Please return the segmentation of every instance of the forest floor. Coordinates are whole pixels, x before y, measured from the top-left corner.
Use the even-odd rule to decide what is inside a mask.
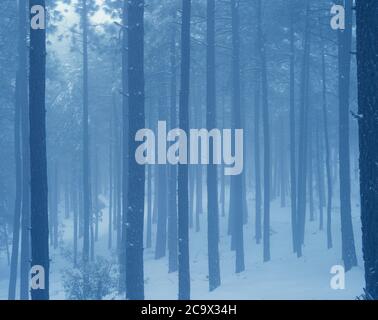
[[[220,218],[220,227],[221,231],[220,248],[221,274],[222,285],[212,293],[208,292],[208,285],[207,276],[208,272],[207,260],[206,213],[200,216],[202,232],[197,233],[192,229],[190,233],[191,293],[193,299],[331,299],[354,299],[362,293],[364,285],[361,248],[361,232],[358,206],[354,205],[353,220],[358,260],[358,266],[346,274],[344,290],[335,290],[331,288],[330,282],[332,277],[331,268],[335,265],[342,265],[341,256],[339,209],[335,206],[333,216],[333,235],[334,247],[328,251],[326,247],[326,233],[319,230],[319,223],[317,218],[315,222],[306,221],[305,247],[302,258],[298,259],[292,252],[291,235],[290,208],[280,208],[279,201],[272,203],[271,218],[271,261],[264,263],[262,257],[262,245],[256,245],[254,237],[254,216],[250,215],[249,219],[253,222],[244,228],[245,265],[246,271],[236,275],[234,271],[235,259],[235,253],[230,250],[230,239],[227,235],[227,218]],[[153,248],[145,250],[145,291],[146,299],[177,299],[177,273],[168,274],[168,259],[155,260]],[[62,254],[63,249],[51,250],[51,299],[65,299],[62,277],[62,270],[69,264]],[[100,238],[96,245],[96,255],[110,257],[107,247],[107,209],[105,207],[99,233]],[[7,299],[9,269],[5,256],[0,256],[0,299]],[[61,236],[66,246],[70,241],[73,226],[64,219],[62,227],[63,232]],[[115,293],[109,298],[118,299],[123,298]]]

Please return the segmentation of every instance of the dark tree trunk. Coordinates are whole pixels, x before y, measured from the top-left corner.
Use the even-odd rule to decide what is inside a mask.
[[[200,164],[196,169],[196,217],[196,224],[195,231],[198,232],[200,231],[200,214],[201,216],[203,210],[202,203],[202,168]],[[198,113],[201,114],[201,112]]]
[[[375,38],[378,33],[378,2],[374,0],[356,0],[357,24],[357,48],[358,82],[359,119],[360,173],[361,209],[362,231],[362,243],[365,268],[366,292],[369,299],[378,299],[378,235],[377,231],[378,225],[378,190],[377,186],[378,176],[378,150],[377,146],[378,136],[378,59],[377,55],[378,49],[378,43]]]
[[[209,281],[209,290],[212,291],[219,287],[221,282],[220,275],[219,250],[219,217],[218,200],[217,177],[217,169],[216,165],[211,165],[213,162],[213,155],[210,151],[209,165],[207,168],[207,202],[208,228],[207,232],[208,240],[208,259]],[[215,44],[215,0],[209,0],[207,3],[207,119],[207,128],[209,131],[216,128],[216,77]],[[210,141],[209,150],[213,150],[213,141]]]
[[[245,271],[244,258],[244,248],[243,225],[243,214],[242,183],[242,174],[234,176],[231,176],[230,197],[230,210],[229,214],[231,219],[230,229],[232,238],[232,249],[235,249],[236,256],[235,265],[235,272],[238,273]],[[239,10],[240,0],[232,0],[231,3],[232,27],[232,105],[233,109],[232,114],[232,129],[242,129],[241,114],[240,81],[240,23]]]
[[[123,90],[122,99],[122,177],[122,223],[120,231],[121,231],[121,243],[119,246],[119,261],[120,267],[119,292],[125,292],[126,286],[126,238],[128,198],[128,182],[129,173],[128,171],[130,158],[129,149],[129,98],[128,94],[129,90],[128,73],[128,33],[127,28],[128,24],[127,9],[127,1],[124,1],[122,15],[122,92]]]
[[[29,300],[29,282],[30,260],[30,155],[29,132],[29,109],[28,100],[27,77],[27,58],[26,39],[27,25],[26,2],[25,0],[19,2],[20,18],[20,28],[21,32],[20,37],[21,44],[19,60],[22,74],[21,87],[19,92],[22,103],[21,121],[22,127],[21,131],[22,135],[22,206],[21,223],[22,227],[21,234],[21,246],[20,269],[20,300]]]
[[[169,186],[168,203],[168,240],[169,262],[169,272],[176,272],[178,267],[178,261],[177,250],[178,250],[177,235],[177,166],[169,166],[168,179]],[[170,84],[170,128],[176,128],[177,124],[177,74],[176,41],[176,34],[177,32],[175,27],[173,27],[170,42]],[[175,7],[174,15],[176,15],[176,9]],[[172,22],[175,23],[176,19]]]
[[[155,166],[153,172],[153,183],[154,181],[153,188],[153,205],[152,220],[153,224],[157,224],[158,216],[158,187],[158,166]]]
[[[153,205],[152,198],[152,171],[151,166],[147,166],[147,196],[148,197],[147,202],[147,217],[146,244],[146,248],[151,248],[152,246],[152,203]]]
[[[178,170],[178,267],[179,287],[178,298],[181,300],[190,300],[190,276],[189,253],[189,214],[188,210],[189,206],[188,195],[188,164],[180,164]],[[182,14],[181,37],[181,81],[179,109],[179,127],[187,133],[189,130],[189,100],[190,78],[190,52],[191,54],[190,42],[191,0],[182,0]]]
[[[44,276],[45,284],[44,288],[35,289],[31,288],[31,296],[33,300],[49,300],[49,263],[48,208],[47,166],[46,147],[45,98],[45,79],[46,57],[46,29],[30,29],[30,60],[29,83],[29,98],[30,142],[30,157],[31,181],[30,185],[31,195],[31,246],[32,266],[38,265],[44,267]],[[34,5],[39,5],[45,8],[45,0],[30,0],[29,5],[29,12]]]
[[[194,224],[194,200],[195,180],[194,169],[193,167],[189,167],[188,169],[189,189],[189,228],[192,229]]]
[[[130,300],[140,300],[144,299],[144,279],[143,256],[143,234],[144,212],[145,167],[137,164],[134,156],[128,157],[128,206],[123,209],[127,210],[126,239],[126,298]],[[128,82],[129,104],[131,107],[129,111],[129,139],[128,153],[132,156],[138,146],[134,138],[137,131],[145,127],[145,118],[144,73],[144,0],[130,0],[127,7],[128,17]]]
[[[307,127],[308,123],[308,106],[309,76],[310,37],[310,21],[309,23],[310,4],[309,0],[307,0],[306,19],[304,46],[301,82],[300,114],[299,143],[299,161],[297,191],[297,213],[296,250],[298,258],[302,256],[302,247],[304,240],[304,236],[306,216],[306,186],[307,170],[308,136],[308,131]]]
[[[264,205],[263,214],[264,218],[263,227],[263,258],[264,262],[270,261],[270,205],[271,173],[270,134],[268,94],[268,89],[267,70],[266,61],[265,42],[262,27],[262,7],[261,0],[258,0],[257,4],[258,20],[258,34],[259,50],[261,73],[262,95],[262,114],[263,124],[264,146]]]
[[[338,33],[339,49],[339,155],[340,199],[341,228],[342,240],[342,257],[346,271],[357,265],[351,211],[351,202],[350,195],[351,191],[350,178],[350,150],[349,115],[350,79],[351,57],[352,35],[353,14],[352,10],[353,0],[345,0],[345,9],[346,15],[345,20],[346,28]]]

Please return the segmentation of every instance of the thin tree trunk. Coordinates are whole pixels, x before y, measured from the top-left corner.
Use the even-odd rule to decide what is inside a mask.
[[[315,219],[314,214],[313,192],[313,167],[312,169],[313,163],[313,120],[312,116],[313,114],[310,109],[308,113],[309,122],[307,127],[308,129],[308,168],[307,166],[308,173],[308,177],[307,181],[308,185],[308,194],[309,210],[310,216],[309,214],[309,219],[312,223]]]
[[[169,263],[169,273],[176,272],[178,268],[177,243],[177,170],[177,166],[169,166],[169,185],[168,208],[169,206],[168,215],[168,241]],[[176,40],[176,35],[177,31],[175,27],[173,27],[172,31],[170,47],[170,99],[170,128],[176,128],[177,124],[177,87],[176,83],[177,79],[177,73]],[[176,14],[176,8],[174,8],[174,17]],[[177,22],[174,18],[173,23]]]
[[[202,205],[202,167],[200,164],[196,169],[196,217],[196,224],[195,231],[198,232],[200,231],[200,214],[201,216],[203,210]]]
[[[128,68],[129,64],[128,57],[128,32],[127,1],[124,1],[122,15],[122,88],[123,92],[122,99],[122,219],[121,217],[122,224],[118,232],[121,231],[121,243],[118,247],[119,251],[120,277],[119,282],[119,292],[125,292],[126,288],[126,241],[128,205],[129,171],[129,163],[130,159],[129,148],[129,127],[130,129],[129,120],[129,87]],[[143,191],[143,203],[144,201],[144,189]]]
[[[72,205],[73,215],[73,227],[74,225],[73,232],[73,262],[75,268],[77,266],[78,258],[78,223],[79,211],[78,192],[78,188],[77,186],[79,181],[77,181],[77,167],[76,160],[77,159],[73,158],[72,163],[71,189],[70,187],[71,194]]]
[[[157,227],[156,240],[155,255],[155,259],[160,259],[166,255],[167,239],[167,199],[167,181],[167,165],[158,166],[158,199],[157,197],[158,205],[158,216]],[[167,119],[166,108],[165,103],[165,99],[161,96],[159,99],[159,121],[166,121]],[[165,95],[166,91],[163,85],[160,92],[161,95]]]
[[[147,228],[146,233],[147,231],[146,240],[146,248],[151,248],[152,246],[152,195],[152,170],[151,166],[147,166],[147,178],[148,176],[147,183],[147,195],[148,199],[147,204]]]
[[[324,198],[324,184],[322,172],[324,168],[323,163],[323,150],[322,145],[320,140],[319,123],[321,123],[321,118],[319,114],[317,114],[316,137],[316,174],[317,186],[318,196],[319,218],[319,229],[323,231],[324,223],[324,215],[323,210]]]
[[[292,11],[294,7],[291,5],[289,6],[290,14],[290,121],[289,119],[290,125],[290,184],[291,206],[291,216],[292,238],[293,251],[296,252],[296,236],[297,214],[296,210],[297,202],[297,183],[296,160],[296,127],[295,96],[295,48],[294,25],[294,15]]]
[[[280,144],[279,148],[280,150],[280,156],[277,156],[277,158],[281,158],[280,161],[279,165],[280,173],[280,190],[281,204],[281,208],[287,207],[286,206],[286,155],[286,140],[284,124],[284,118],[285,117],[281,116],[280,121]]]
[[[30,164],[25,162],[30,160],[25,151],[29,150],[28,131],[29,126],[27,117],[28,113],[27,70],[26,31],[26,23],[27,19],[26,12],[26,4],[25,0],[21,0],[18,4],[18,49],[18,61],[16,77],[15,103],[14,126],[14,140],[15,172],[15,200],[13,222],[12,248],[8,294],[8,300],[14,300],[16,295],[16,288],[18,264],[20,235],[20,220],[22,216],[22,234],[21,251],[25,250],[25,231],[24,227],[27,220],[26,219],[29,214],[28,202],[24,202],[22,207],[22,200],[27,201],[27,196],[30,188],[24,189],[26,184],[25,180],[28,176],[28,172],[23,172]],[[21,265],[25,266],[25,251],[21,258]],[[20,282],[24,283],[25,276],[22,273]],[[22,151],[23,157],[20,156]]]
[[[84,209],[83,213],[84,217],[83,230],[84,234],[83,249],[83,259],[85,263],[89,261],[90,247],[90,218],[91,214],[90,195],[90,174],[89,151],[89,127],[88,104],[88,26],[87,0],[82,0],[83,2],[82,18],[83,40],[83,201]]]
[[[109,150],[109,194],[108,223],[108,249],[112,249],[113,237],[113,196],[114,190],[113,175],[114,171],[113,152],[114,146],[113,125],[114,121],[113,120],[114,114],[112,111],[110,115],[110,120],[109,125],[110,123],[109,131],[110,135]],[[113,101],[113,105],[115,102],[114,92],[112,97]]]
[[[299,161],[297,191],[298,196],[297,199],[297,213],[296,250],[298,258],[302,256],[302,247],[304,240],[304,236],[306,216],[306,192],[307,164],[308,132],[307,128],[308,120],[308,102],[309,80],[309,67],[310,45],[310,24],[309,20],[310,6],[309,0],[306,1],[306,20],[304,46],[303,59],[301,82],[302,80],[300,106],[300,127],[299,134],[300,132],[299,147]]]
[[[59,187],[58,162],[56,159],[54,166],[54,183],[52,191],[53,193],[53,222],[52,226],[53,234],[53,248],[56,249],[58,248],[59,237],[58,230],[58,222],[59,216],[58,218],[59,208]]]
[[[327,96],[326,73],[326,62],[325,58],[324,45],[322,48],[322,98],[323,102],[322,109],[323,118],[324,136],[325,149],[326,159],[326,165],[327,187],[327,248],[329,249],[333,247],[332,240],[332,201],[333,185],[331,167],[331,153],[329,139],[328,119],[327,112]]]
[[[261,167],[260,144],[260,131],[261,111],[260,102],[261,98],[260,91],[261,83],[260,72],[258,71],[257,77],[255,85],[254,99],[255,103],[254,122],[255,148],[255,211],[255,235],[256,243],[260,244],[262,237],[262,214],[261,207],[262,203],[261,184]]]

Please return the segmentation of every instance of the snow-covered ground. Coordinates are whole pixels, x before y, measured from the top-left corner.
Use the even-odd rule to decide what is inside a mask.
[[[254,216],[250,214],[251,223],[244,229],[245,261],[246,271],[237,275],[234,271],[235,253],[230,251],[230,239],[227,235],[227,218],[220,218],[221,237],[220,242],[220,253],[222,286],[213,292],[208,292],[207,269],[207,243],[206,232],[195,233],[192,229],[190,233],[191,289],[193,299],[354,299],[363,292],[364,285],[361,248],[361,232],[358,206],[354,206],[353,219],[357,253],[359,266],[355,268],[346,274],[345,290],[333,290],[330,285],[332,276],[331,269],[333,265],[342,265],[341,254],[339,211],[336,207],[333,216],[333,234],[334,248],[328,251],[326,247],[326,233],[318,229],[318,221],[312,222],[306,221],[306,231],[304,252],[303,257],[299,259],[292,253],[290,215],[290,208],[281,208],[278,202],[273,202],[271,213],[271,262],[264,263],[262,257],[262,245],[256,245],[254,238]],[[145,293],[147,299],[177,299],[177,273],[168,274],[168,259],[154,260],[153,248],[145,250]],[[62,283],[62,269],[69,264],[60,254],[61,250],[52,250],[51,255],[52,265],[50,284],[52,299],[66,299]],[[96,245],[96,255],[109,257],[110,253],[107,247],[107,209],[104,209],[100,230],[100,238]],[[0,264],[0,299],[7,299],[7,293],[9,272],[5,257],[1,257]],[[72,225],[62,218],[64,234],[63,239],[66,247],[70,241],[72,230]],[[205,213],[201,217],[201,230],[207,230]]]

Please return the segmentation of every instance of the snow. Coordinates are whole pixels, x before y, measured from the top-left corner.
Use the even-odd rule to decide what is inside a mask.
[[[330,283],[332,277],[331,268],[335,265],[342,265],[341,256],[341,243],[339,209],[335,207],[333,213],[333,235],[334,247],[328,251],[326,245],[326,232],[318,230],[318,221],[312,222],[306,221],[306,228],[305,245],[302,258],[298,259],[292,252],[291,237],[290,208],[281,208],[278,201],[272,203],[271,218],[271,261],[264,264],[262,254],[262,244],[256,245],[254,238],[254,217],[251,213],[254,206],[252,199],[249,199],[250,222],[244,229],[245,264],[246,268],[245,272],[235,275],[235,253],[230,251],[230,239],[227,235],[227,218],[220,218],[220,236],[221,286],[213,292],[208,292],[207,269],[207,241],[206,232],[200,232],[190,231],[190,249],[191,295],[192,299],[241,299],[312,299],[354,299],[363,292],[364,278],[361,245],[361,231],[358,205],[354,204],[353,219],[357,256],[359,266],[346,273],[345,290],[335,290],[331,288]],[[168,274],[168,263],[167,258],[154,261],[154,246],[150,249],[145,249],[145,293],[146,299],[177,299],[177,273]],[[70,264],[61,256],[61,248],[56,250],[51,249],[51,268],[50,289],[51,299],[65,299],[65,295],[62,280],[62,270]],[[96,255],[110,257],[111,254],[107,248],[107,208],[105,208],[99,230],[99,240],[95,245]],[[9,269],[6,263],[6,259],[3,255],[0,259],[0,299],[7,299]],[[65,220],[62,216],[63,240],[65,248],[70,244],[73,226],[70,220]],[[206,214],[201,214],[201,230],[207,230],[206,221]],[[113,293],[109,298],[120,299],[124,297]],[[82,246],[81,239],[78,248]]]

